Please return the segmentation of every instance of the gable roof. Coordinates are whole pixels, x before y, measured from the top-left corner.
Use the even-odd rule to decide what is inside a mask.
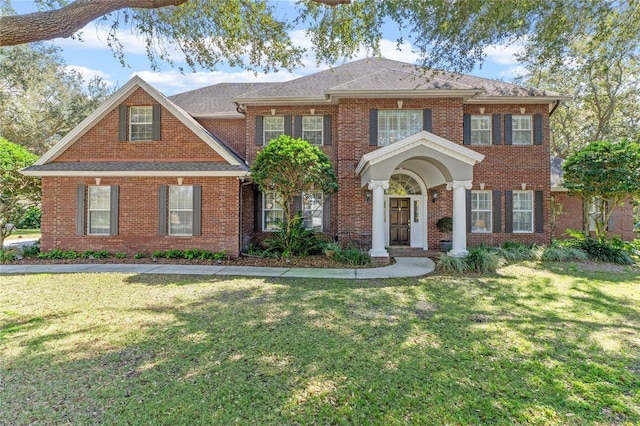
[[[118,90],[98,108],[57,143],[38,160],[33,164],[37,166],[47,164],[54,160],[83,135],[136,90],[140,87],[178,119],[231,165],[238,166],[244,166],[243,161],[185,111],[147,83],[140,77],[136,75]]]
[[[330,69],[285,82],[271,84],[261,89],[239,95],[233,100],[242,104],[268,104],[299,102],[332,102],[335,98],[352,96],[365,97],[406,96],[462,96],[468,103],[524,103],[550,103],[569,98],[556,92],[533,88],[462,74],[427,70],[412,64],[381,58],[368,58],[355,61]]]

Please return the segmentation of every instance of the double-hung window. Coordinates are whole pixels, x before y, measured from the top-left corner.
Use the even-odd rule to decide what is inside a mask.
[[[531,145],[533,140],[532,120],[532,116],[528,115],[512,115],[512,145]]]
[[[193,186],[186,186],[170,186],[169,189],[169,235],[178,236],[189,236],[193,234]]]
[[[151,141],[153,138],[153,106],[134,106],[130,107],[129,116],[130,114],[129,130],[129,139],[132,141]]]
[[[272,139],[275,139],[284,134],[285,120],[284,116],[264,116],[263,119],[263,145],[267,145]]]
[[[533,191],[513,191],[513,233],[529,233],[533,232]]]
[[[87,235],[110,235],[111,223],[111,186],[88,186],[87,218]]]
[[[487,233],[491,232],[492,226],[491,219],[492,221],[492,191],[471,191],[471,229],[473,233]]]
[[[276,231],[281,229],[282,223],[284,220],[284,213],[282,207],[282,199],[274,192],[268,192],[263,194],[263,231]]]
[[[310,229],[322,231],[323,229],[323,204],[324,200],[322,191],[315,193],[302,193],[302,209],[304,225],[305,229]]]
[[[491,116],[487,115],[471,115],[471,133],[470,145],[491,145],[491,126],[492,122],[491,120]]]
[[[379,110],[377,114],[378,116],[378,127],[377,131],[378,141],[378,146],[385,146],[396,142],[406,138],[419,132],[423,129],[423,110],[406,110]]]
[[[302,139],[306,140],[312,145],[323,145],[323,136],[324,116],[303,116],[302,119]]]

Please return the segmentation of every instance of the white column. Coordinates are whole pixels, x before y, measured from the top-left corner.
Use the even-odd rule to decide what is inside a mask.
[[[389,188],[389,180],[373,180],[368,183],[368,189],[373,191],[372,198],[372,247],[369,253],[371,257],[390,257],[385,247],[384,237],[385,233],[384,208],[384,191]]]
[[[451,183],[447,183],[447,190],[453,189],[453,225],[452,248],[448,253],[450,256],[459,257],[464,257],[468,255],[468,252],[466,248],[466,220],[466,206],[465,189],[471,189],[472,185],[472,181],[454,181]]]

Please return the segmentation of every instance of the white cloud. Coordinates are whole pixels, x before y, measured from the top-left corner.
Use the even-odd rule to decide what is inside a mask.
[[[518,63],[516,56],[516,54],[522,51],[523,46],[519,44],[513,44],[509,45],[492,45],[485,48],[484,52],[486,55],[486,60],[491,61],[498,64],[505,65],[512,65]]]
[[[134,72],[130,76],[137,75],[166,95],[187,91],[224,82],[277,82],[290,80],[300,76],[300,74],[292,74],[285,72],[253,75],[255,74],[249,71],[227,72],[220,71],[189,73],[182,74],[176,70],[169,70],[167,71],[158,72],[146,71]]]
[[[75,71],[83,77],[85,84],[89,82],[92,78],[96,77],[100,77],[108,86],[114,86],[115,82],[111,81],[111,76],[107,73],[100,70],[92,69],[84,66],[78,65],[67,65],[65,68],[70,71]]]

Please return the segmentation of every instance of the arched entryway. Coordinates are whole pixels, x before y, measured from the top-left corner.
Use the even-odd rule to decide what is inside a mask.
[[[427,205],[425,201],[427,192],[426,185],[419,175],[409,170],[396,170],[389,179],[389,187],[385,192],[385,202],[386,210],[385,215],[386,229],[385,240],[389,246],[407,246],[427,249],[426,220],[427,215],[426,209]]]
[[[426,220],[426,201],[427,187],[446,183],[447,189],[453,190],[453,208],[451,214],[453,218],[453,248],[449,253],[454,256],[464,256],[468,253],[466,249],[466,218],[465,189],[470,189],[473,177],[473,166],[484,159],[484,155],[426,131],[422,131],[399,141],[363,155],[356,169],[361,179],[361,184],[372,191],[371,215],[372,221],[372,247],[370,253],[371,257],[389,257],[385,247],[395,243],[399,245],[412,245],[411,231],[407,229],[410,223],[412,211],[417,212],[423,235],[422,247],[427,248],[426,237],[426,223],[420,223],[420,211]],[[415,184],[406,179],[402,180],[392,178],[398,175],[410,176],[419,185],[421,194],[401,197],[394,193],[400,188],[407,186],[415,188]],[[406,209],[410,210],[393,218],[398,227],[392,229],[390,224],[391,214],[401,212]],[[413,196],[417,202],[417,209],[412,209]],[[391,213],[390,201],[394,202],[394,213]],[[403,229],[400,225],[404,222],[408,223]],[[402,200],[397,204],[396,199]],[[400,237],[394,234],[399,232]]]

